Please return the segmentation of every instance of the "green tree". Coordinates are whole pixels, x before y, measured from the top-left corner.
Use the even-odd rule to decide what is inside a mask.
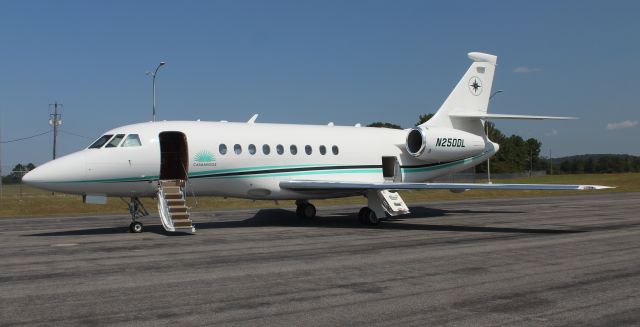
[[[402,129],[402,127],[398,125],[386,122],[375,122],[367,125],[367,127],[374,127],[387,128],[398,129]]]
[[[591,157],[590,157],[585,161],[584,168],[584,172],[587,173],[594,173],[595,171],[595,166],[594,159]]]
[[[433,113],[429,113],[427,114],[419,115],[419,119],[417,123],[414,125],[416,126],[420,125],[426,122],[434,116],[434,114]]]
[[[2,183],[9,184],[16,184],[21,182],[22,178],[26,172],[33,170],[36,166],[32,163],[28,163],[27,165],[19,164],[15,165],[14,167],[8,175],[2,177]]]

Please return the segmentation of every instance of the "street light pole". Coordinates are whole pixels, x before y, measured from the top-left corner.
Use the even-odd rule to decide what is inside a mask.
[[[153,100],[153,111],[152,115],[154,123],[156,120],[156,86],[155,82],[157,73],[160,68],[161,67],[165,65],[165,62],[160,62],[156,68],[155,69],[153,73],[148,71],[146,73],[147,75],[151,75],[152,76]]]

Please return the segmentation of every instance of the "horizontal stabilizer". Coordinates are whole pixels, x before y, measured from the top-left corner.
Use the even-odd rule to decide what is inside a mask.
[[[492,119],[517,119],[540,120],[546,119],[561,120],[568,120],[579,119],[575,117],[542,116],[524,115],[502,114],[476,113],[463,112],[465,113],[451,113],[450,117],[458,118],[477,119],[491,120]]]
[[[316,181],[294,180],[280,182],[280,187],[293,190],[393,190],[419,190],[430,189],[465,190],[478,189],[501,190],[598,190],[614,188],[614,187],[595,185],[574,185],[552,184],[491,184],[469,183],[396,183],[388,182],[372,183],[350,182]]]

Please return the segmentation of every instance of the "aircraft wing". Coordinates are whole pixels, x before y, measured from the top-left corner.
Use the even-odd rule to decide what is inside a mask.
[[[375,183],[353,182],[323,181],[301,180],[280,181],[280,187],[287,189],[299,191],[326,190],[354,191],[365,190],[420,190],[431,189],[464,190],[477,189],[500,190],[598,190],[614,188],[614,187],[598,185],[574,185],[552,184],[509,184],[453,183],[403,183],[385,182]]]
[[[547,116],[521,115],[507,114],[501,114],[479,113],[454,113],[456,112],[450,114],[451,117],[459,118],[474,119],[485,119],[489,120],[498,119],[525,119],[542,120],[546,119],[557,120],[571,120],[578,119],[575,117],[569,117]]]

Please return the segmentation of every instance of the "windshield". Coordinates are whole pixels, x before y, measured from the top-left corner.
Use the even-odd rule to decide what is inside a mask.
[[[117,134],[105,147],[107,148],[116,147],[118,146],[124,137],[125,134]]]
[[[108,134],[102,136],[91,145],[90,144],[89,149],[96,148],[100,148],[114,135]]]
[[[125,140],[121,146],[124,147],[130,147],[141,146],[141,142],[139,137],[138,134],[131,134],[127,136]]]

